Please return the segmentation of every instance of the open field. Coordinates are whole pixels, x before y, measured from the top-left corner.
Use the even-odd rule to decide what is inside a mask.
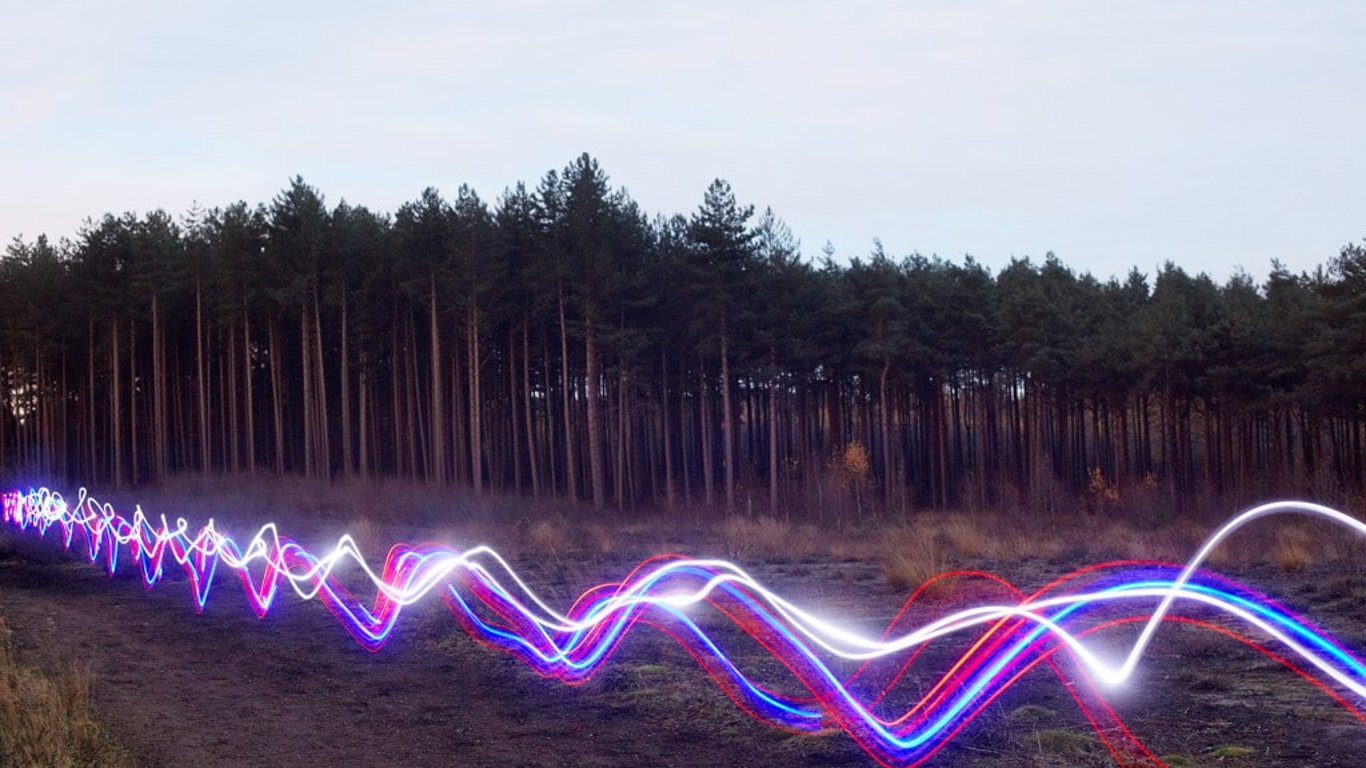
[[[392,641],[374,655],[359,648],[321,606],[284,596],[264,621],[252,617],[236,584],[219,584],[203,615],[195,615],[187,581],[171,580],[146,593],[132,575],[109,580],[97,569],[59,553],[58,545],[7,535],[0,565],[0,613],[14,630],[11,642],[20,657],[49,665],[77,659],[88,670],[94,719],[143,766],[319,765],[510,766],[871,766],[875,763],[839,731],[798,737],[773,730],[742,715],[673,639],[644,625],[628,636],[601,674],[576,689],[541,679],[519,663],[469,640],[438,601],[428,601],[404,616]],[[146,511],[201,522],[211,515],[237,533],[274,518],[309,543],[321,545],[350,529],[370,553],[396,538],[430,538],[454,544],[487,541],[504,550],[539,591],[564,603],[600,579],[621,577],[645,555],[668,550],[735,558],[771,587],[802,604],[876,634],[916,586],[938,571],[955,568],[988,569],[1029,590],[1090,562],[1122,557],[1184,560],[1216,521],[1171,520],[1158,527],[1085,515],[1031,520],[967,515],[922,515],[865,528],[820,529],[762,518],[669,520],[603,517],[571,524],[568,511],[499,502],[450,511],[441,494],[395,486],[324,489],[187,483],[139,495]],[[1171,766],[1357,766],[1366,750],[1366,726],[1308,683],[1241,643],[1197,627],[1163,626],[1132,684],[1110,695],[1110,703],[1140,741]],[[1269,524],[1238,535],[1215,559],[1215,568],[1277,598],[1358,649],[1366,648],[1366,556],[1360,543],[1316,526]],[[984,768],[1115,764],[1058,678],[1042,666],[1026,674],[928,764]],[[928,674],[952,662],[957,647],[932,647],[917,664]],[[918,605],[929,617],[960,596],[951,585]],[[738,660],[761,672],[772,662],[757,648]],[[1121,626],[1106,642],[1131,642],[1135,632]],[[707,630],[741,634],[718,620]],[[131,511],[132,496],[108,499]]]

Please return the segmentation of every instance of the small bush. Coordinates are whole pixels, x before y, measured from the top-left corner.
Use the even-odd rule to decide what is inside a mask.
[[[1089,502],[1098,507],[1107,509],[1119,504],[1120,496],[1116,485],[1107,479],[1099,467],[1093,467],[1088,474],[1088,486],[1087,493]]]

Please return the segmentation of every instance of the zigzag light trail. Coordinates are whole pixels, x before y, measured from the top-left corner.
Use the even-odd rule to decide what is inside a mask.
[[[1328,634],[1248,588],[1199,570],[1214,548],[1240,528],[1266,516],[1291,513],[1315,516],[1366,536],[1366,524],[1329,507],[1298,501],[1278,501],[1245,511],[1215,531],[1185,565],[1121,564],[1089,567],[1013,604],[976,605],[898,634],[896,621],[881,638],[867,637],[807,610],[769,589],[743,569],[729,561],[668,556],[645,561],[622,581],[594,586],[564,611],[549,605],[495,550],[482,546],[460,551],[440,544],[394,545],[377,571],[347,534],[327,554],[315,555],[267,523],[244,546],[209,522],[194,535],[187,520],[149,519],[138,507],[129,519],[82,491],[74,505],[46,488],[3,494],[4,521],[42,536],[56,526],[67,549],[80,537],[92,564],[102,557],[111,576],[124,550],[135,560],[146,588],[163,579],[166,554],[187,573],[197,610],[204,609],[219,565],[237,575],[253,612],[264,618],[284,582],[303,600],[320,600],[362,647],[375,652],[388,640],[405,608],[434,593],[444,599],[458,623],[475,639],[517,656],[541,675],[577,684],[594,675],[639,620],[674,636],[738,706],[770,725],[801,732],[840,727],[876,760],[886,765],[912,765],[928,759],[1027,670],[1044,661],[1066,682],[1068,674],[1057,662],[1071,660],[1078,678],[1116,687],[1131,679],[1160,625],[1169,620],[1221,628],[1204,621],[1210,612],[1269,639],[1289,655],[1283,658],[1248,638],[1240,638],[1313,682],[1366,723],[1357,707],[1366,703],[1366,664]],[[961,635],[977,638],[929,693],[902,711],[885,716],[886,698],[910,665],[907,660],[877,696],[864,695],[857,681],[868,663],[904,658],[936,640]],[[704,604],[719,611],[783,664],[801,694],[781,693],[752,679],[728,653],[727,643],[704,630],[691,614]],[[1100,658],[1083,639],[1115,623],[1142,620],[1138,638],[1117,665]],[[1100,696],[1090,701],[1072,693],[1099,733],[1100,719],[1116,722],[1130,744],[1117,747],[1101,734],[1116,759],[1161,764],[1129,734]],[[355,597],[336,575],[340,567],[356,566],[374,588],[369,604]],[[1131,605],[1141,614],[1116,620],[1101,609]],[[1099,577],[1081,589],[1053,594],[1085,574]],[[852,676],[835,672],[840,662],[864,662]]]

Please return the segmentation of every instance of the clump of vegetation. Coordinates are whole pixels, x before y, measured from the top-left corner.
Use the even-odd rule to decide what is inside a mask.
[[[1010,721],[1014,722],[1037,723],[1053,719],[1057,715],[1052,709],[1038,704],[1025,704],[1011,711],[1007,716]]]
[[[557,558],[570,549],[572,545],[569,534],[564,525],[555,521],[543,520],[530,525],[527,536],[527,543],[533,552],[544,554]]]
[[[598,522],[591,522],[581,527],[581,535],[583,548],[595,555],[601,556],[614,554],[617,550],[619,545],[619,535],[611,526]]]
[[[907,591],[916,589],[947,569],[948,563],[946,548],[937,537],[928,531],[918,532],[906,530],[888,538],[881,560],[882,575],[887,584],[894,590]]]
[[[97,766],[115,768],[133,765],[127,755],[112,744],[90,714],[90,674],[86,668],[68,664],[55,671],[47,671],[21,662],[14,648],[12,632],[4,620],[0,617],[0,766]]]
[[[1288,573],[1300,573],[1313,562],[1313,553],[1310,547],[1309,537],[1306,531],[1298,527],[1282,527],[1277,533],[1272,552],[1272,557],[1275,563],[1283,570]]]
[[[1251,757],[1255,754],[1255,750],[1247,747],[1228,744],[1230,745],[1221,745],[1210,752],[1210,756],[1219,759],[1243,759]]]
[[[1041,754],[1074,757],[1089,755],[1097,751],[1098,745],[1094,737],[1061,729],[1047,729],[1035,732],[1024,740],[1024,746],[1035,746]]]
[[[975,516],[961,515],[950,515],[941,524],[938,539],[948,546],[956,555],[967,557],[980,557],[988,555],[1000,544],[999,540],[989,534],[983,522]]]
[[[1118,504],[1120,500],[1120,494],[1115,484],[1106,478],[1102,470],[1098,467],[1093,467],[1088,474],[1088,500],[1099,507],[1108,508]]]
[[[773,561],[798,559],[828,550],[823,546],[821,537],[814,526],[795,525],[776,518],[765,516],[746,518],[737,516],[727,519],[720,528],[728,556],[741,560],[763,559]]]

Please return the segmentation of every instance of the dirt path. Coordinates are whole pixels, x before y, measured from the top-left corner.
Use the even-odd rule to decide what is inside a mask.
[[[49,658],[80,659],[92,670],[98,719],[147,766],[603,766],[874,766],[842,733],[802,738],[774,732],[739,715],[688,657],[657,633],[633,635],[600,677],[579,689],[539,680],[511,660],[476,645],[460,633],[440,603],[415,608],[387,647],[373,655],[357,647],[321,606],[284,595],[266,621],[253,618],[234,583],[220,584],[204,615],[195,616],[186,582],[168,582],[146,592],[134,578],[109,579],[82,562],[0,559],[0,612],[14,628],[21,647]],[[1366,757],[1366,729],[1317,691],[1259,655],[1188,629],[1161,635],[1141,673],[1145,690],[1118,696],[1114,704],[1129,725],[1158,754],[1191,755],[1199,766],[1359,766]],[[930,765],[992,767],[1114,764],[1087,741],[1090,733],[1056,679],[1041,668],[1026,678]],[[1366,626],[1361,603],[1320,594],[1334,624]],[[812,600],[826,600],[834,569],[820,566],[806,575]],[[1215,750],[1232,744],[1254,749],[1253,755],[1216,757]],[[844,582],[874,579],[871,569],[852,567]],[[1024,705],[1033,705],[1046,723],[1017,716]],[[1076,733],[1078,741],[1048,735]]]
[[[689,727],[687,714],[658,709],[632,695],[632,681],[608,676],[579,690],[540,680],[508,660],[463,636],[440,603],[407,614],[393,640],[375,655],[357,647],[322,606],[284,596],[265,620],[256,620],[231,582],[219,585],[204,614],[195,616],[186,582],[166,582],[147,592],[130,577],[111,580],[82,563],[38,563],[12,559],[0,562],[0,611],[15,628],[20,647],[50,658],[82,659],[92,670],[98,718],[148,766],[505,766],[771,766],[773,747],[791,738],[745,721],[749,737],[728,742],[708,734],[705,718]],[[696,691],[712,707],[731,706],[694,665],[687,673],[707,683]],[[833,745],[849,765],[868,765],[855,749]],[[622,664],[643,649],[624,649]],[[691,660],[670,657],[681,666]]]

